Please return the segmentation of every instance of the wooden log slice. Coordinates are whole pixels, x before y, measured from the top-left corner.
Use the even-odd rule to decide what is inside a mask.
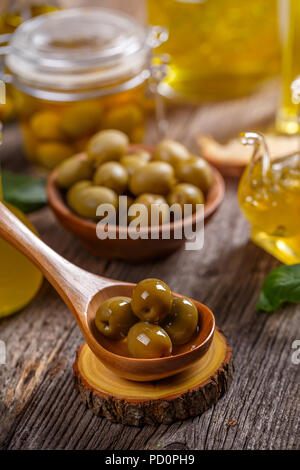
[[[73,366],[75,378],[83,403],[98,416],[105,417],[111,421],[136,426],[147,424],[155,425],[160,423],[169,424],[177,420],[182,420],[201,414],[218,401],[228,389],[233,377],[233,369],[232,353],[224,335],[220,330],[216,329],[212,345],[206,354],[188,369],[172,377],[152,382],[135,382],[121,378],[106,368],[85,343],[78,349],[76,359]]]

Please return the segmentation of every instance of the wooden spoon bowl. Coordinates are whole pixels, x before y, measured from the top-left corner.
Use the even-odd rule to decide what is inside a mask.
[[[140,262],[157,259],[169,255],[182,247],[186,241],[184,237],[176,239],[175,234],[179,224],[183,231],[183,225],[194,230],[198,219],[201,215],[196,213],[183,221],[177,221],[170,224],[170,239],[163,239],[161,235],[162,231],[162,225],[159,229],[159,238],[155,239],[151,238],[151,228],[144,228],[147,232],[148,238],[143,238],[133,239],[128,236],[124,237],[128,231],[128,227],[116,226],[116,238],[107,238],[104,240],[99,240],[96,233],[96,222],[82,218],[74,213],[65,202],[63,193],[60,188],[56,185],[56,169],[49,176],[47,184],[47,190],[48,202],[56,217],[63,227],[78,238],[92,253],[106,259],[112,259],[116,258],[134,262]],[[224,197],[225,187],[224,181],[222,176],[217,169],[213,168],[213,184],[206,196],[206,200],[204,208],[204,218],[206,222],[219,207]],[[153,147],[137,146],[131,146],[132,150],[142,148],[153,152]],[[85,154],[78,154],[78,158],[87,158]]]
[[[198,330],[191,342],[171,356],[157,359],[137,359],[129,357],[118,346],[115,341],[109,341],[96,330],[94,322],[97,309],[105,300],[114,296],[131,296],[134,284],[112,280],[85,271],[69,262],[52,250],[35,235],[0,202],[0,236],[26,256],[40,269],[62,298],[70,309],[89,347],[104,365],[122,377],[137,381],[151,381],[174,375],[190,366],[204,355],[212,342],[215,328],[215,323],[213,314],[207,307],[195,301],[199,316]]]
[[[191,340],[187,344],[173,349],[172,356],[154,359],[138,359],[130,357],[127,348],[127,340],[118,341],[110,340],[99,332],[95,326],[95,316],[98,308],[104,300],[113,296],[122,295],[122,296],[131,297],[135,284],[125,284],[123,283],[104,289],[93,297],[86,312],[86,320],[89,328],[97,342],[96,348],[90,347],[96,355],[99,355],[99,344],[103,349],[101,352],[101,362],[107,367],[119,376],[136,381],[149,381],[161,379],[179,373],[191,365],[205,354],[209,348],[213,339],[215,324],[214,316],[208,307],[194,300],[193,301],[198,310],[198,326],[197,331]],[[182,297],[180,294],[172,293],[177,297]]]

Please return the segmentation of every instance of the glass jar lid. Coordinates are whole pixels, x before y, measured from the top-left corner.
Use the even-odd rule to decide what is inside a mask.
[[[149,74],[147,72],[150,52],[152,44],[149,38],[149,32],[141,26],[131,17],[122,13],[101,8],[75,8],[44,15],[24,22],[15,32],[12,36],[10,47],[6,62],[13,76],[13,82],[20,88],[26,91],[30,88],[33,95],[38,96],[38,89],[58,92],[68,92],[113,86],[135,79],[139,76],[140,81],[144,81]]]

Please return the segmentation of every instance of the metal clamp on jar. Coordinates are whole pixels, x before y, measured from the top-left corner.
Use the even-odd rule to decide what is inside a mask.
[[[100,8],[78,8],[55,12],[50,15],[43,15],[25,22],[12,35],[6,60],[7,67],[10,72],[18,115],[24,132],[26,153],[31,161],[46,168],[52,168],[66,158],[85,149],[88,140],[96,132],[102,129],[112,128],[121,130],[127,134],[132,142],[140,142],[143,138],[146,114],[149,107],[146,91],[151,78],[152,90],[157,88],[157,83],[164,74],[164,59],[156,66],[151,66],[153,56],[152,49],[167,39],[167,31],[162,28],[145,29],[127,15]],[[161,106],[158,109],[159,120],[164,123],[159,127],[166,128]]]

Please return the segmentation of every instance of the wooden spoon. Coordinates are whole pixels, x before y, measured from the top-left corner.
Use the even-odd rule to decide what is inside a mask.
[[[185,369],[203,356],[207,351],[212,341],[215,327],[214,315],[204,304],[194,301],[199,313],[199,329],[192,342],[188,344],[185,350],[180,350],[172,356],[155,359],[138,359],[127,357],[120,349],[120,353],[116,353],[116,342],[110,341],[97,331],[94,324],[95,315],[100,303],[113,296],[131,296],[135,284],[127,283],[105,278],[88,272],[74,265],[59,255],[43,242],[26,227],[6,208],[4,204],[0,202],[0,236],[30,259],[43,273],[69,307],[75,318],[89,347],[104,365],[122,377],[137,381],[146,381],[159,379],[173,375]]]

